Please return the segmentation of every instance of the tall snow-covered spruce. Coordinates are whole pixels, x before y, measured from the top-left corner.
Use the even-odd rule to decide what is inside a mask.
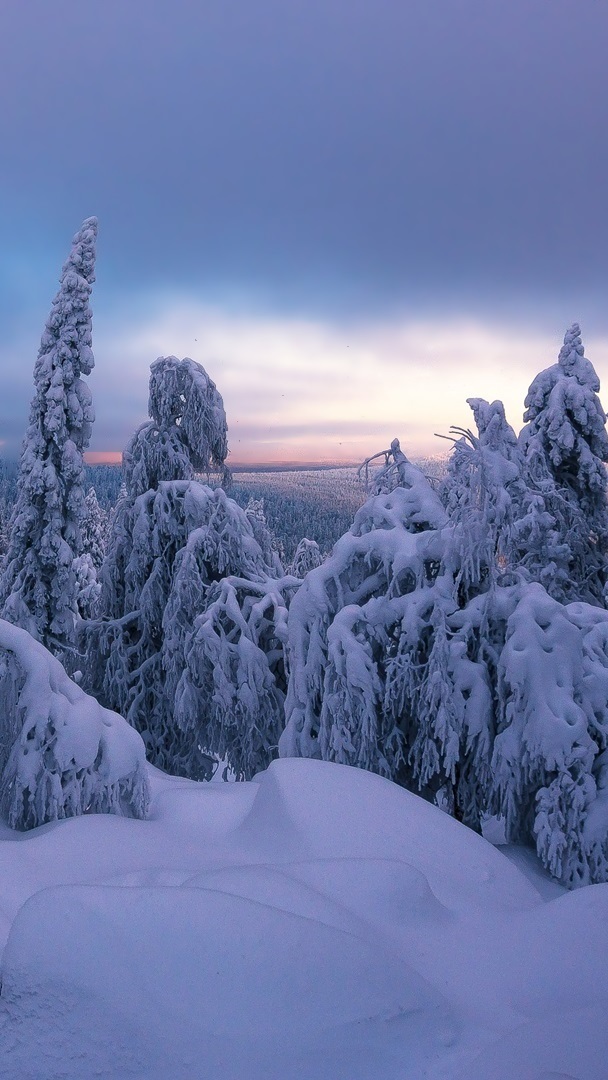
[[[10,541],[0,581],[0,612],[3,618],[25,629],[58,656],[73,644],[79,587],[73,563],[82,550],[82,525],[85,514],[83,451],[88,447],[94,415],[90,391],[81,376],[90,374],[93,367],[91,311],[89,303],[94,278],[97,219],[87,218],[77,234],[61,274],[60,285],[45,328],[34,372],[35,391],[21,456],[17,499],[10,525]]]

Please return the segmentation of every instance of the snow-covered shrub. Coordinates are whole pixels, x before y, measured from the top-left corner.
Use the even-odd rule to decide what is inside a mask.
[[[22,451],[16,501],[10,525],[9,545],[0,576],[0,612],[3,618],[26,629],[59,656],[73,643],[78,589],[73,560],[82,553],[82,527],[85,511],[83,452],[88,445],[94,416],[89,388],[80,376],[90,374],[94,364],[91,342],[91,313],[89,302],[94,277],[97,219],[89,218],[74,237],[72,249],[62,271],[60,286],[44,331],[34,373],[36,389]]]
[[[105,709],[70,679],[59,661],[22,629],[0,619],[0,802],[11,828],[28,829],[58,819],[86,813],[111,813],[145,817],[149,796],[144,747],[141,738],[121,717]]]

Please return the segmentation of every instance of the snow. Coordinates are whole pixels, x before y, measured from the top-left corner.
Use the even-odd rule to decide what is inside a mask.
[[[9,823],[13,828],[28,829],[58,819],[93,811],[145,817],[149,798],[144,743],[136,731],[119,715],[104,708],[69,678],[60,662],[26,631],[0,619],[0,803]]]
[[[315,759],[279,759],[251,782],[198,784],[149,769],[152,803],[148,821],[92,814],[47,825],[26,834],[0,834],[0,932],[5,942],[0,1007],[1,1077],[31,1080],[80,1080],[84,1077],[189,1080],[210,1076],[230,1080],[516,1080],[605,1080],[608,922],[608,885],[590,886],[568,893],[549,883],[530,852],[507,849],[511,857],[427,802],[376,775]]]

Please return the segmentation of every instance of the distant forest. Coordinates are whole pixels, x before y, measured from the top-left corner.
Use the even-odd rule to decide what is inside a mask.
[[[230,495],[244,509],[251,499],[263,502],[264,515],[269,528],[276,538],[286,560],[291,561],[302,537],[315,540],[322,552],[329,552],[335,543],[350,527],[355,513],[366,499],[367,493],[354,467],[316,468],[259,471],[253,466],[250,471],[235,471]],[[117,502],[123,478],[122,466],[118,465],[85,465],[85,489],[93,487],[102,510],[111,510]],[[0,459],[0,522],[8,522],[17,491],[18,461]],[[415,462],[430,479],[439,479],[444,475],[446,463],[443,458],[414,458]]]

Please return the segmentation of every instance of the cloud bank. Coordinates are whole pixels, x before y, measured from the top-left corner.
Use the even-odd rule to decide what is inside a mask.
[[[554,334],[538,328],[523,329],[470,319],[391,319],[347,322],[261,314],[204,305],[190,298],[155,296],[132,317],[123,315],[94,329],[95,369],[90,378],[97,418],[90,449],[98,453],[120,453],[134,428],[146,419],[149,365],[159,355],[189,356],[203,364],[223,395],[228,418],[231,459],[236,462],[313,461],[357,461],[385,447],[398,435],[406,452],[417,454],[445,453],[446,445],[434,433],[447,434],[451,425],[470,426],[472,419],[466,397],[502,398],[513,427],[521,427],[524,396],[537,371],[555,362],[565,327],[557,327]],[[0,434],[7,454],[17,452],[25,426],[35,352],[25,339],[4,350],[8,361],[0,371]],[[601,378],[608,370],[608,336],[588,340],[586,351]]]
[[[465,399],[470,396],[503,399],[511,424],[520,429],[526,390],[538,370],[555,362],[564,328],[551,335],[538,330],[526,332],[464,319],[447,322],[406,320],[341,323],[231,312],[184,300],[158,303],[155,313],[96,335],[97,368],[91,378],[97,415],[92,447],[99,451],[120,451],[135,426],[146,418],[149,364],[159,355],[189,356],[203,364],[222,392],[228,417],[232,461],[356,461],[387,446],[396,434],[409,453],[432,454],[446,451],[434,432],[446,434],[452,424],[469,426],[472,418]],[[591,340],[586,351],[599,373],[608,370],[608,337]]]

